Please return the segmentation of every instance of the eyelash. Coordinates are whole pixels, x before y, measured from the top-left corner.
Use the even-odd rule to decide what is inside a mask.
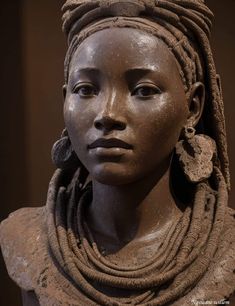
[[[136,87],[131,94],[132,96],[136,95],[142,98],[146,98],[151,97],[155,95],[161,94],[162,92],[156,85],[148,83],[143,83],[136,86]],[[138,95],[137,92],[142,90],[142,93]],[[147,91],[146,95],[145,93],[144,95],[144,91]]]
[[[96,87],[89,83],[81,83],[77,85],[73,88],[72,92],[75,94],[79,94],[79,95],[84,98],[88,97],[92,97],[98,95],[98,89]],[[88,93],[81,93],[79,92],[83,90],[88,90]],[[89,92],[89,90],[91,91],[93,92]]]
[[[143,83],[138,85],[137,85],[131,93],[131,96],[137,96],[140,98],[149,98],[162,93],[162,92],[156,85],[148,83]],[[94,86],[90,83],[80,83],[73,88],[72,92],[75,94],[79,94],[80,97],[85,98],[93,97],[98,95],[99,94],[99,90]],[[83,92],[82,94],[82,90],[84,90]]]

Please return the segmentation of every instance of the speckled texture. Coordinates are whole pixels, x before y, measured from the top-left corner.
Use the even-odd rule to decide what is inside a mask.
[[[64,30],[68,36],[69,48],[65,64],[65,76],[67,76],[72,57],[79,44],[91,34],[106,28],[115,27],[126,27],[138,29],[142,29],[147,33],[153,34],[164,41],[178,61],[180,73],[183,82],[186,89],[190,89],[195,82],[204,81],[204,74],[207,78],[207,91],[208,95],[202,120],[204,128],[203,133],[208,134],[215,140],[218,152],[219,167],[223,174],[214,178],[220,188],[209,192],[208,196],[217,196],[218,200],[216,206],[219,212],[211,215],[211,220],[215,228],[209,240],[204,240],[205,248],[198,248],[197,261],[193,259],[194,267],[188,266],[177,274],[172,274],[172,284],[163,288],[172,299],[167,301],[175,301],[169,305],[189,305],[196,301],[217,301],[228,298],[233,293],[235,286],[235,235],[234,212],[227,208],[227,188],[229,189],[229,175],[222,96],[217,81],[217,77],[209,42],[212,14],[202,1],[190,0],[151,0],[122,1],[118,0],[102,1],[74,1],[67,1],[64,7]],[[62,222],[67,216],[64,208],[67,203],[61,191],[56,199],[56,194],[59,189],[68,193],[68,187],[55,185],[54,191],[49,189],[48,196],[49,210],[42,208],[25,208],[14,213],[0,225],[0,243],[9,274],[12,278],[24,292],[25,302],[29,304],[30,298],[34,299],[34,294],[38,298],[40,305],[48,306],[55,305],[122,305],[123,300],[119,303],[113,299],[99,299],[102,303],[95,302],[100,292],[93,290],[91,295],[91,286],[87,282],[88,276],[84,275],[81,282],[75,282],[74,276],[85,270],[74,269],[73,256],[69,253],[66,222]],[[197,229],[202,228],[206,231],[205,223],[200,222],[204,213],[206,220],[206,194],[204,189],[210,187],[205,184],[199,191],[200,195],[196,207],[196,217],[193,221],[191,231],[185,240],[187,242],[180,253],[182,261],[193,245],[197,247],[197,237],[201,235]],[[144,305],[159,305],[162,298],[161,305],[166,305],[164,294],[158,296],[158,283],[155,283],[150,294],[157,295],[158,302],[147,301]],[[48,230],[47,216],[50,212],[50,230]],[[145,282],[150,275],[146,274],[139,282]],[[178,286],[178,295],[174,296],[174,286]],[[48,240],[49,236],[51,250],[55,258],[50,254]],[[130,294],[128,304],[134,304]],[[57,201],[62,203],[58,211]],[[98,280],[91,277],[91,283]],[[70,201],[75,206],[78,201]],[[195,37],[198,45],[195,49]],[[184,54],[189,54],[186,58],[182,58]],[[74,167],[83,167],[75,163]],[[112,276],[107,273],[106,279]],[[192,166],[188,172],[192,174]],[[152,274],[159,276],[154,270]],[[116,66],[109,63],[108,67]],[[199,165],[205,170],[199,160]],[[212,154],[207,156],[211,160]]]
[[[209,137],[205,135],[197,135],[186,141],[184,140],[179,141],[176,146],[176,153],[178,156],[183,169],[186,176],[189,181],[194,183],[202,181],[210,177],[213,170],[213,159],[215,155],[216,149],[216,145],[214,141]]]
[[[67,291],[69,281],[57,270],[48,251],[46,233],[46,224],[45,207],[40,208],[24,208],[17,211],[10,215],[9,218],[2,222],[0,229],[0,240],[3,254],[9,274],[19,287],[27,291],[35,291],[41,306],[74,305],[85,305],[73,297],[73,292]],[[235,212],[228,207],[225,224],[216,256],[212,261],[208,271],[193,290],[172,305],[177,306],[186,306],[191,305],[191,300],[207,300],[218,301],[230,296],[233,292],[235,288]],[[86,305],[98,305],[87,300]],[[23,236],[25,239],[18,239]]]

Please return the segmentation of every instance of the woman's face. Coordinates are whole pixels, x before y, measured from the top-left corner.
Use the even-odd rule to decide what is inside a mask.
[[[64,107],[64,114],[66,126],[74,149],[80,160],[90,173],[93,179],[105,184],[116,185],[131,183],[155,173],[170,157],[189,113],[187,100],[182,80],[174,57],[163,42],[155,37],[140,30],[125,28],[114,28],[100,31],[92,35],[83,41],[74,54],[70,66],[69,77]]]

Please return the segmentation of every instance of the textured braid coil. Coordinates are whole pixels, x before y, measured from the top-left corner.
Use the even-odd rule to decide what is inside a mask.
[[[84,212],[91,199],[91,187],[79,188],[76,180],[70,191],[62,183],[65,175],[62,170],[57,170],[51,182],[47,204],[48,214],[49,245],[54,259],[70,280],[71,292],[77,291],[77,299],[89,300],[90,305],[130,305],[150,305],[163,305],[176,300],[185,294],[189,288],[192,289],[206,272],[215,253],[219,242],[219,238],[223,227],[225,211],[227,204],[227,189],[222,173],[215,166],[213,175],[218,191],[213,191],[206,182],[197,184],[193,208],[187,208],[182,216],[167,234],[164,240],[168,243],[163,243],[152,258],[143,265],[128,267],[116,265],[107,259],[99,250],[85,222]],[[117,288],[127,290],[135,290],[136,294],[130,297],[111,297],[98,290],[95,283],[105,287]],[[165,284],[170,284],[167,288],[162,289]]]

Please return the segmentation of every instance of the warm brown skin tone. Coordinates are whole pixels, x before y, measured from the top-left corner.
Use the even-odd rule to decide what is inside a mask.
[[[73,147],[81,161],[89,171],[93,182],[93,201],[88,209],[87,222],[96,240],[99,247],[104,247],[108,253],[117,253],[120,260],[127,260],[127,255],[135,255],[137,250],[146,258],[159,244],[158,238],[182,212],[178,207],[170,189],[169,179],[171,156],[176,143],[184,126],[188,124],[195,126],[200,118],[203,109],[204,99],[204,86],[200,83],[194,84],[190,93],[186,95],[176,61],[174,57],[162,41],[151,35],[139,30],[125,28],[117,29],[113,28],[100,31],[90,36],[79,46],[72,59],[68,84],[64,89],[65,95],[64,115],[66,124]],[[104,144],[113,148],[104,148],[102,143],[89,147],[94,141],[101,138],[121,140],[125,142],[124,148],[119,144],[112,141]]]

